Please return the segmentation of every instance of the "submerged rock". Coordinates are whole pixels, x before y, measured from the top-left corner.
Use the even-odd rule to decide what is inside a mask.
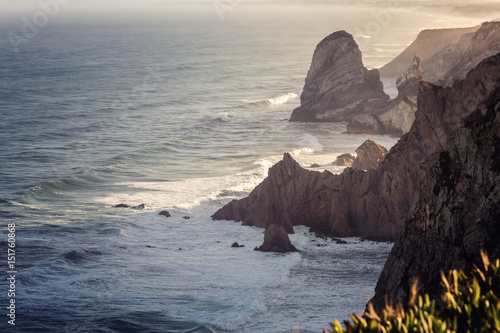
[[[141,204],[137,206],[131,207],[133,209],[142,210],[147,208],[148,207],[147,205],[143,203],[144,204]]]
[[[171,214],[166,210],[164,210],[160,212],[159,215],[162,215],[168,218],[169,217],[171,217]]]
[[[231,246],[232,248],[236,248],[245,247],[244,245],[240,245],[238,242],[234,242]]]
[[[299,251],[293,246],[285,229],[276,225],[277,224],[273,224],[266,229],[264,236],[264,243],[258,249],[258,251],[267,252],[277,252],[282,253],[295,252]]]
[[[115,208],[131,208],[131,206],[127,204],[125,204],[121,203],[123,204],[119,204],[115,206],[113,207]]]
[[[321,41],[316,48],[301,96],[301,106],[295,109],[291,116],[290,121],[309,122],[332,122],[347,121],[371,108],[378,108],[390,98],[384,93],[378,70],[368,70],[363,66],[361,53],[351,34],[344,31],[339,31],[330,35]]]

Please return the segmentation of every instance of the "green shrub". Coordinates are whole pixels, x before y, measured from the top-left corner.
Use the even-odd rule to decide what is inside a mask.
[[[368,311],[362,316],[356,314],[350,315],[351,321],[345,321],[343,326],[337,321],[330,325],[331,329],[324,332],[337,333],[349,333],[364,332],[368,333],[391,332],[417,332],[421,333],[442,332],[500,332],[500,260],[490,263],[488,257],[483,252],[482,256],[484,269],[474,268],[469,278],[463,271],[451,270],[446,277],[442,272],[442,284],[444,291],[441,299],[433,299],[427,294],[416,298],[416,283],[412,289],[412,299],[406,312],[401,306],[386,306],[379,317],[370,303],[368,305]]]

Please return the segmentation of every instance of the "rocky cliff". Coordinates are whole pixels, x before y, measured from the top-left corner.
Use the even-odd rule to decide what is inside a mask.
[[[372,109],[351,119],[346,128],[348,133],[386,134],[397,137],[401,136],[409,131],[415,119],[415,113],[417,109],[417,103],[418,89],[420,82],[423,78],[423,73],[421,67],[421,62],[419,57],[415,56],[410,66],[398,79],[396,83],[398,91],[398,97],[387,102],[386,105],[379,109]]]
[[[461,268],[467,271],[480,264],[480,250],[485,249],[491,258],[500,258],[500,86],[490,96],[480,103],[476,111],[459,122],[450,132],[450,143],[448,148],[439,153],[438,159],[426,175],[416,193],[411,218],[404,223],[404,227],[400,236],[392,250],[377,284],[373,304],[380,309],[384,305],[386,297],[406,305],[412,282],[417,280],[421,292],[439,294],[440,271]],[[439,104],[454,91],[433,88],[437,91],[432,94]],[[500,74],[497,66],[496,73]]]
[[[424,72],[424,80],[437,84],[445,86],[450,86],[457,80],[462,80],[470,70],[475,67],[484,59],[500,52],[500,22],[487,22],[482,24],[478,30],[464,34],[461,37],[456,43],[451,43],[437,52],[432,56],[422,62],[422,68]]]
[[[399,77],[405,72],[415,55],[418,55],[423,62],[448,45],[457,43],[463,35],[469,33],[477,31],[479,27],[473,27],[469,28],[443,29],[422,30],[417,37],[403,52],[390,62],[379,69],[380,75],[383,77]]]
[[[353,117],[373,108],[379,108],[390,98],[383,92],[383,86],[377,70],[368,70],[363,66],[361,53],[356,43],[351,35],[344,31],[339,31],[330,35],[320,42],[315,50],[310,68],[306,78],[304,88],[300,98],[301,106],[294,110],[289,121],[310,122],[335,122],[349,120]]]
[[[424,82],[420,87],[416,118],[411,128],[390,151],[376,170],[365,171],[349,168],[339,175],[334,175],[329,172],[306,171],[297,164],[289,154],[285,154],[284,159],[269,170],[269,176],[251,192],[247,198],[232,201],[214,214],[212,218],[243,221],[245,225],[267,227],[274,223],[291,233],[294,225],[305,225],[317,232],[337,237],[358,236],[382,240],[394,240],[402,229],[402,222],[408,218],[414,194],[429,169],[438,160],[440,152],[447,150],[453,142],[451,138],[453,126],[461,119],[475,110],[476,106],[498,87],[500,75],[500,54],[486,59],[469,73],[465,79],[446,89]]]

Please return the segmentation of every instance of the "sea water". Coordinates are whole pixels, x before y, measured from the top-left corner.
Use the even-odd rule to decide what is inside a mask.
[[[334,318],[345,319],[351,312],[361,312],[374,291],[375,284],[392,244],[349,239],[345,245],[318,238],[304,227],[297,227],[290,240],[301,252],[289,254],[260,253],[252,250],[263,242],[263,230],[230,221],[212,221],[210,216],[230,200],[244,197],[266,177],[268,169],[288,151],[305,168],[316,162],[325,170],[340,173],[343,169],[332,165],[337,155],[353,151],[369,137],[390,149],[397,139],[383,136],[345,135],[345,124],[308,124],[287,122],[292,111],[300,102],[299,98],[315,45],[328,34],[341,29],[352,31],[363,52],[365,64],[372,68],[385,64],[411,42],[421,29],[457,25],[463,22],[412,11],[401,11],[371,36],[366,31],[367,24],[375,20],[373,9],[340,6],[264,8],[240,5],[220,18],[210,5],[202,18],[185,15],[124,20],[84,19],[53,21],[14,51],[7,33],[21,34],[23,21],[16,17],[1,25],[0,52],[0,203],[2,265],[0,291],[0,327],[2,332],[321,332]],[[8,224],[15,224],[15,297],[8,296]],[[8,324],[9,301],[15,299],[15,326]],[[145,210],[113,208],[122,203],[134,206],[147,203]],[[164,208],[173,215],[169,219],[157,214]],[[233,242],[246,245],[241,248],[230,248]]]

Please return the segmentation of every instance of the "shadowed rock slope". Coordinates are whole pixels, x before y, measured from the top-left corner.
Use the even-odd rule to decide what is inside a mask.
[[[439,294],[440,272],[460,268],[467,271],[481,263],[480,249],[486,250],[491,258],[500,258],[500,88],[497,88],[486,100],[479,105],[476,111],[459,122],[450,133],[452,142],[447,150],[440,152],[437,161],[424,178],[416,193],[411,218],[405,222],[400,236],[392,250],[377,284],[376,293],[373,299],[374,305],[379,309],[383,307],[386,297],[402,304],[407,304],[412,282],[417,278],[421,293]],[[442,89],[435,95],[437,101],[442,102],[451,91]]]
[[[214,214],[212,218],[241,221],[246,225],[253,225],[265,228],[274,223],[284,228],[288,233],[293,233],[293,225],[307,225],[314,231],[336,237],[358,236],[381,240],[394,240],[400,233],[402,222],[410,216],[410,206],[418,186],[424,178],[427,171],[439,158],[439,153],[449,149],[453,143],[452,130],[457,122],[474,111],[478,104],[486,98],[499,85],[500,75],[500,54],[485,60],[467,75],[466,79],[457,83],[450,88],[443,88],[424,82],[420,88],[416,118],[411,128],[390,151],[376,170],[363,170],[348,168],[340,175],[335,175],[327,171],[321,172],[303,170],[288,153],[284,155],[284,159],[272,167],[267,178],[251,192],[247,198],[232,201]]]

